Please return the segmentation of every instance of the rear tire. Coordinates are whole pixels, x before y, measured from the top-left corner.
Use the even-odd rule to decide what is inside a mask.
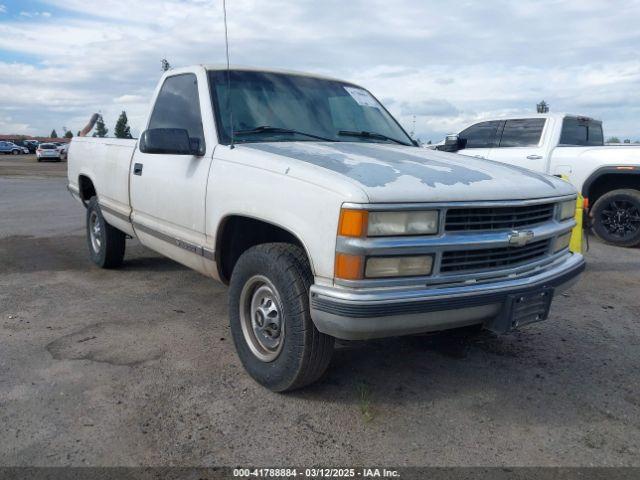
[[[13,150],[10,152],[14,155],[17,155],[21,152],[18,150]]]
[[[88,203],[86,214],[87,239],[90,257],[93,262],[100,267],[105,269],[116,268],[122,264],[125,252],[126,236],[124,233],[107,223],[102,215],[98,202],[97,197],[93,195]]]
[[[237,353],[244,367],[252,378],[265,387],[275,392],[282,392],[301,388],[318,380],[329,366],[335,339],[318,331],[311,319],[309,305],[309,290],[314,278],[303,250],[294,245],[283,243],[270,243],[252,247],[240,257],[233,270],[230,283],[229,300],[230,325]]]
[[[632,247],[640,245],[640,191],[631,189],[612,190],[605,194],[597,200],[592,209],[593,230],[597,236],[605,242],[624,247]]]

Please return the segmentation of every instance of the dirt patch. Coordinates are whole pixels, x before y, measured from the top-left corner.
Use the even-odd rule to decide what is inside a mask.
[[[116,365],[123,365],[132,366],[161,358],[164,352],[161,347],[148,340],[153,325],[148,322],[134,323],[116,323],[107,322],[89,326],[71,334],[64,336],[48,344],[46,348],[55,360],[88,360]]]
[[[67,161],[57,162],[48,161],[38,162],[35,155],[22,155],[14,157],[13,156],[2,158],[0,156],[0,176],[11,177],[67,177]]]
[[[0,239],[0,263],[3,273],[25,273],[43,271],[57,271],[81,269],[86,269],[88,265],[88,257],[85,237],[77,236],[71,236],[51,237],[47,238],[26,236],[13,236]]]

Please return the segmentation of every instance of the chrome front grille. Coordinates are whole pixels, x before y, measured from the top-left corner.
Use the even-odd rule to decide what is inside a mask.
[[[505,247],[476,250],[463,250],[447,251],[443,252],[440,268],[440,273],[465,273],[489,271],[533,262],[542,258],[549,253],[550,239],[536,241],[521,247]]]
[[[351,279],[336,278],[335,283],[346,288],[400,288],[424,285],[440,288],[471,283],[484,284],[528,276],[548,269],[562,257],[569,255],[568,249],[558,250],[554,248],[557,238],[569,232],[575,224],[575,219],[560,220],[556,217],[558,203],[576,198],[568,196],[514,201],[492,201],[410,204],[344,204],[343,208],[394,212],[435,210],[439,212],[439,230],[437,235],[417,235],[374,237],[359,237],[337,236],[336,252],[361,257],[365,262],[374,257],[411,256],[431,255],[433,259],[433,270],[428,274],[416,276],[378,277]]]
[[[553,218],[554,210],[554,203],[532,205],[501,207],[477,208],[450,208],[446,212],[445,230],[449,232],[470,231],[487,231],[527,227],[547,222]]]

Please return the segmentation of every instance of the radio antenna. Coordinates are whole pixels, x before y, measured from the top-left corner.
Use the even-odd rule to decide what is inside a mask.
[[[224,25],[225,37],[226,59],[227,73],[226,71],[227,79],[227,95],[226,97],[227,109],[229,113],[230,128],[231,138],[230,148],[233,149],[234,147],[234,137],[233,114],[230,99],[230,84],[231,86],[230,77],[230,58],[229,51],[228,30],[227,21],[226,0],[222,0],[223,6]]]

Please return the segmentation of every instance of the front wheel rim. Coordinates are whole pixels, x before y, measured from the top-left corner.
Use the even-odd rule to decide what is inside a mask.
[[[640,229],[640,210],[639,206],[632,202],[624,200],[616,200],[609,203],[602,211],[600,217],[601,223],[608,233],[613,236],[624,240],[632,237],[636,235]]]
[[[260,360],[266,363],[274,361],[279,355],[283,348],[285,331],[284,312],[278,291],[269,279],[261,275],[252,276],[245,284],[240,295],[240,322],[244,338],[252,353]]]
[[[99,253],[101,249],[102,239],[102,226],[96,211],[91,211],[89,219],[89,232],[92,249],[93,249],[95,253]]]

